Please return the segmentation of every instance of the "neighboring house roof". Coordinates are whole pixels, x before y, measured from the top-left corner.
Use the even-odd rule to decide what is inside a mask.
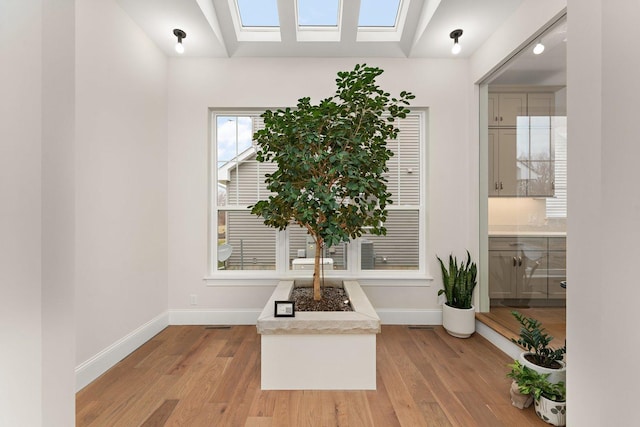
[[[237,165],[238,165],[247,160],[256,154],[256,148],[252,145],[244,151],[239,154],[234,158],[230,160],[218,169],[218,182],[230,182],[230,170]]]

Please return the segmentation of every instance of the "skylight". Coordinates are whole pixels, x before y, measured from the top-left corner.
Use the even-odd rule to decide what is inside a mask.
[[[301,27],[338,27],[340,0],[297,0],[298,24]]]
[[[277,0],[237,0],[238,9],[242,27],[279,27],[279,20],[277,4]]]
[[[358,27],[395,27],[396,25],[401,0],[361,0]]]

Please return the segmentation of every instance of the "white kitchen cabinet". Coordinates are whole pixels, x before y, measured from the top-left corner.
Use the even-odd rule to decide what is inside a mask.
[[[552,197],[555,191],[554,174],[554,151],[552,133],[552,118],[554,111],[554,93],[506,93],[491,92],[489,96],[488,110],[489,118],[488,142],[489,152],[489,162],[488,193],[490,197]]]
[[[555,116],[555,97],[553,93],[527,93],[527,116]]]
[[[512,127],[516,127],[517,117],[527,115],[527,93],[512,93],[508,92],[502,93],[494,93],[492,92],[488,94],[488,120],[489,126]]]
[[[531,138],[528,127],[522,126],[518,128],[489,128],[488,149],[489,166],[488,193],[490,197],[526,197],[552,195],[553,189],[549,176],[551,166],[549,161],[543,162],[543,154],[536,153],[536,160],[532,161]],[[550,158],[550,154],[547,149],[546,157]]]

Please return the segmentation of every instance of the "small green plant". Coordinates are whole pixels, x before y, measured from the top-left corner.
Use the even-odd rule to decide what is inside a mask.
[[[519,392],[526,395],[533,395],[535,400],[539,400],[541,396],[556,402],[562,402],[566,400],[566,390],[564,382],[552,383],[548,381],[549,374],[541,374],[523,365],[518,360],[512,364],[508,366],[513,369],[506,375],[517,383]]]
[[[439,290],[438,295],[445,294],[446,304],[453,308],[467,309],[471,308],[473,293],[475,287],[477,283],[477,267],[475,263],[471,262],[470,254],[467,250],[467,261],[462,261],[459,266],[456,257],[449,255],[449,268],[447,269],[441,259],[437,257],[441,267],[444,288]]]
[[[562,366],[557,362],[562,360],[563,356],[566,352],[566,345],[560,348],[556,349],[549,347],[549,343],[553,340],[553,336],[547,334],[541,323],[536,319],[524,316],[520,313],[516,311],[512,311],[512,315],[517,319],[521,326],[520,331],[520,338],[516,340],[512,338],[513,342],[525,348],[530,354],[526,356],[529,361],[535,364],[546,368],[557,369]]]

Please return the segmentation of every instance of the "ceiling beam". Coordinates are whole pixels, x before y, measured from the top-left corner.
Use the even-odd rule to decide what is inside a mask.
[[[341,42],[351,43],[355,43],[357,39],[360,4],[360,0],[341,0],[342,12],[342,21],[340,25],[341,37]]]
[[[213,31],[216,38],[218,42],[221,46],[226,56],[228,57],[229,53],[226,46],[215,10],[213,6],[213,2],[210,0],[196,0],[197,3],[210,26]]]
[[[440,5],[441,0],[426,0],[426,3],[423,5],[419,20],[416,29],[410,51],[417,45],[424,34],[436,11]]]

